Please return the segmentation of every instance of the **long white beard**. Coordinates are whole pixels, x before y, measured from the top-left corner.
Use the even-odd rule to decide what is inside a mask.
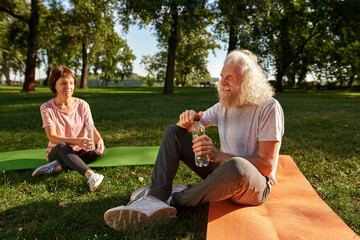
[[[239,97],[241,93],[240,94],[240,89],[235,89],[238,91],[232,91],[230,95],[226,95],[222,94],[222,90],[221,92],[222,86],[220,86],[220,88],[218,92],[219,96],[219,100],[220,102],[226,109],[240,107],[239,100],[240,99]]]

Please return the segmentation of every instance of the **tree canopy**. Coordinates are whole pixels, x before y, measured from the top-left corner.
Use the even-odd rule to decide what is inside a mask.
[[[152,29],[157,37],[159,51],[153,56],[144,56],[140,64],[147,70],[147,76],[141,78],[149,84],[159,83],[164,84],[163,93],[172,95],[174,84],[184,86],[197,84],[201,80],[211,78],[206,66],[209,53],[219,47],[219,40],[225,43],[228,52],[234,49],[248,49],[257,54],[265,69],[274,72],[277,90],[281,91],[284,85],[299,85],[306,81],[306,77],[310,74],[321,83],[330,82],[341,86],[359,84],[360,53],[360,11],[358,1],[354,0],[339,1],[335,0],[243,0],[239,1],[221,0],[210,1],[202,0],[161,0],[157,1],[135,0],[70,0],[66,1],[48,0],[26,0],[2,0],[0,4],[0,72],[10,84],[10,71],[25,75],[23,91],[31,91],[35,89],[35,67],[44,64],[48,75],[53,65],[66,65],[81,73],[80,87],[87,89],[87,73],[91,72],[100,78],[104,85],[115,79],[120,81],[132,75],[132,64],[135,58],[126,41],[114,29],[118,24],[125,33],[134,24]]]
[[[6,76],[9,71],[9,60],[15,61],[16,51],[20,52],[22,48],[18,47],[13,43],[12,39],[22,39],[27,36],[26,43],[27,47],[24,51],[27,55],[24,87],[23,91],[31,91],[35,90],[35,68],[41,58],[47,70],[48,76],[53,65],[66,65],[75,69],[75,73],[79,69],[81,69],[81,74],[80,87],[87,89],[87,75],[89,71],[89,63],[92,67],[97,62],[96,70],[108,75],[120,77],[121,79],[132,74],[132,62],[135,58],[125,41],[118,35],[114,32],[115,22],[114,10],[117,3],[116,1],[74,0],[68,1],[66,6],[64,3],[55,0],[43,2],[32,0],[29,8],[23,8],[21,4],[25,1],[12,1],[1,3],[0,8],[2,19],[1,23],[6,27],[0,34],[3,45],[2,47],[3,53],[7,53],[1,62],[2,69]],[[14,32],[17,22],[21,22],[26,23],[25,32],[23,27]],[[111,67],[104,62],[109,60],[111,59]],[[30,14],[27,9],[31,9]]]
[[[182,36],[183,31],[187,36],[192,32],[197,32],[207,26],[211,20],[211,11],[206,7],[207,2],[204,0],[162,0],[158,1],[136,0],[124,0],[122,5],[119,10],[120,20],[127,25],[133,23],[137,20],[139,21],[141,26],[151,25],[155,30],[161,47],[164,47],[167,54],[167,63],[166,65],[164,93],[167,94],[172,94],[173,92],[175,69],[175,63],[177,48]]]

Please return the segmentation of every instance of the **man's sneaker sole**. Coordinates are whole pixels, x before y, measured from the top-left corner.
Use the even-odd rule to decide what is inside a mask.
[[[162,208],[156,211],[149,216],[142,212],[136,210],[130,209],[125,209],[122,207],[119,207],[108,210],[104,215],[104,219],[107,224],[111,227],[118,231],[126,231],[145,228],[154,225],[161,225],[166,223],[176,217],[177,210],[175,208],[171,207],[166,208]]]

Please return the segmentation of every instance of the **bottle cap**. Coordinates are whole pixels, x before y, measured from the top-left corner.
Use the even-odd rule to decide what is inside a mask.
[[[197,121],[195,122],[200,121],[200,119],[197,115],[194,119],[194,121]]]
[[[86,122],[86,126],[90,126],[90,125],[89,121],[87,124]]]

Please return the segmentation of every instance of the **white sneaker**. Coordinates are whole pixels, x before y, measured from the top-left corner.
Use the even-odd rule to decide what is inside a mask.
[[[153,225],[160,225],[165,223],[172,219],[176,218],[176,214],[177,212],[176,208],[168,206],[166,203],[158,199],[148,196],[144,196],[139,199],[131,204],[127,206],[121,206],[110,209],[104,213],[104,218],[105,222],[111,227],[118,231],[126,231],[135,229],[144,228]]]
[[[130,200],[127,205],[129,205],[136,201],[142,197],[147,195],[150,189],[150,187],[149,186],[145,186],[143,187],[142,187],[134,191],[130,197]]]
[[[173,184],[172,190],[172,194],[174,194],[176,192],[180,192],[188,188],[187,187],[187,186],[183,184],[175,184],[174,186]]]
[[[129,203],[126,205],[129,205],[137,200],[142,197],[147,195],[150,189],[149,185],[144,187],[140,188],[134,191],[131,196],[130,199]],[[176,192],[179,192],[187,188],[187,186],[182,184],[174,184],[172,188],[172,194]]]
[[[53,161],[45,165],[39,167],[35,170],[33,171],[32,176],[40,175],[45,174],[49,174],[53,173],[54,169],[59,165],[61,164],[56,160]]]
[[[88,181],[87,181],[91,192],[94,192],[102,182],[104,177],[103,175],[95,173],[88,175]]]

